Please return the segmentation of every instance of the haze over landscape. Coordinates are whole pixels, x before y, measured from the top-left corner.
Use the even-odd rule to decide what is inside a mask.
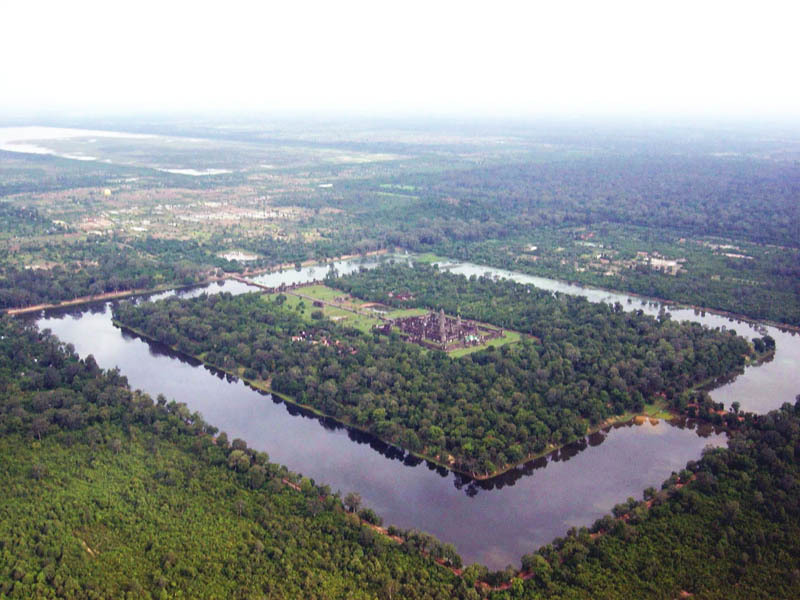
[[[4,5],[0,49],[7,58],[0,65],[4,91],[0,104],[6,111],[68,110],[82,114],[99,110],[125,113],[251,110],[459,116],[474,113],[494,117],[551,115],[678,116],[778,118],[800,116],[800,83],[793,75],[798,47],[794,29],[800,10],[791,2],[673,2],[666,6],[631,1],[534,3],[422,2],[387,4],[360,2],[229,3],[225,6],[192,2],[140,2],[134,6],[92,2],[33,2]]]
[[[604,3],[359,2],[258,4],[49,2],[6,3],[0,10],[0,444],[0,598],[465,598],[800,598],[800,269],[800,84],[796,71],[798,8],[790,3],[675,2],[662,6],[616,0]]]

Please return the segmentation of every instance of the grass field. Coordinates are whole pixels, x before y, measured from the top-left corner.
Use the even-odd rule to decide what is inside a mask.
[[[339,290],[322,285],[312,285],[310,286],[305,286],[297,289],[298,293],[325,301],[331,302],[335,299],[347,295],[340,290]]]
[[[369,312],[368,302],[347,296],[342,291],[322,285],[302,286],[285,293],[286,299],[284,306],[299,313],[307,322],[312,322],[311,313],[321,309],[324,316],[339,324],[355,328],[369,334],[375,326],[382,322],[378,315],[364,314]],[[514,331],[504,331],[503,336],[478,346],[456,349],[447,353],[456,358],[482,350],[490,346],[499,347],[507,344],[519,342],[522,334]],[[400,318],[424,315],[429,311],[421,308],[401,309],[393,309],[386,307],[386,316],[390,318]],[[321,307],[313,307],[314,299],[329,303],[346,296],[339,306],[325,304]],[[270,294],[263,297],[272,302],[278,294]]]
[[[504,330],[503,337],[493,339],[482,345],[458,349],[453,350],[447,353],[452,357],[457,358],[463,356],[485,349],[490,346],[494,346],[496,348],[507,344],[516,343],[521,340],[521,336],[520,332]]]
[[[427,310],[419,308],[412,308],[408,309],[400,309],[392,310],[387,313],[387,317],[392,318],[403,318],[413,316],[419,316],[427,314]]]
[[[308,322],[312,322],[311,313],[318,310],[322,310],[324,316],[342,325],[356,328],[366,333],[370,332],[374,326],[380,323],[380,319],[358,313],[346,309],[361,306],[361,301],[343,303],[343,308],[325,304],[322,308],[313,306],[313,299],[317,299],[331,303],[334,299],[343,296],[342,292],[322,285],[313,285],[315,286],[302,287],[284,294],[286,298],[285,307],[296,311]],[[269,294],[264,298],[273,302],[277,294]],[[304,298],[297,294],[310,297]]]
[[[414,257],[414,261],[416,262],[428,264],[439,263],[444,263],[448,262],[448,259],[439,256],[433,253],[427,252],[429,253],[420,254]]]

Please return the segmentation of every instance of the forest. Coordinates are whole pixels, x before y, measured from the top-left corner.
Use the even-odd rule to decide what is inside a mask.
[[[211,267],[185,261],[159,261],[141,253],[133,252],[126,245],[110,241],[88,241],[74,243],[56,248],[51,246],[50,252],[57,251],[60,255],[60,260],[54,264],[43,265],[39,268],[23,268],[10,264],[0,265],[0,308],[13,308],[60,302],[112,292],[149,289],[166,285],[175,286],[196,284],[207,280]]]
[[[589,227],[569,228],[542,228],[529,231],[522,236],[468,242],[445,241],[435,245],[435,251],[442,256],[540,276],[633,293],[652,298],[658,298],[796,326],[800,323],[800,249],[768,246],[715,237],[688,239],[675,232],[605,223],[597,223]],[[654,253],[656,259],[672,259],[680,266],[676,274],[648,263]]]
[[[5,487],[0,503],[0,596],[11,598],[52,597],[79,598],[274,597],[431,598],[478,597],[448,569],[434,563],[432,556],[461,565],[453,548],[419,532],[398,532],[406,538],[401,544],[361,523],[380,520],[370,509],[361,509],[361,520],[352,512],[360,508],[356,494],[341,498],[322,485],[270,462],[267,454],[250,449],[242,439],[231,439],[181,404],[132,391],[117,370],[100,371],[91,355],[82,360],[50,334],[5,317],[0,322],[0,472]]]
[[[475,476],[488,476],[584,435],[592,427],[658,400],[685,407],[692,387],[739,370],[751,350],[749,343],[731,331],[710,330],[697,324],[671,322],[569,296],[554,296],[532,287],[486,279],[472,280],[427,270],[393,266],[333,281],[356,295],[370,284],[399,285],[418,294],[413,304],[444,310],[529,334],[521,343],[480,351],[458,359],[405,342],[397,333],[384,336],[338,325],[326,319],[304,320],[298,313],[282,306],[281,295],[272,300],[259,294],[201,296],[195,299],[168,298],[157,302],[121,303],[114,307],[114,318],[122,325],[216,367],[261,384],[299,404],[307,406],[451,468]]]
[[[796,201],[798,192],[797,166],[790,162],[768,162],[744,158],[726,158],[661,154],[632,155],[617,149],[603,156],[544,161],[529,160],[502,165],[407,176],[391,182],[414,186],[425,194],[432,206],[439,205],[438,213],[431,216],[447,219],[449,215],[472,225],[499,223],[509,235],[547,226],[579,226],[608,222],[678,231],[694,236],[713,235],[767,244],[797,247],[797,224],[800,220],[800,208]],[[465,239],[466,231],[440,231],[436,241]],[[426,234],[420,233],[417,241],[426,242]]]

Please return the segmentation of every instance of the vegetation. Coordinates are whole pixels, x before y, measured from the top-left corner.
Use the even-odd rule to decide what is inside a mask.
[[[349,514],[357,511],[364,522],[380,525],[380,516],[362,507],[359,495],[351,492],[342,500],[325,487],[268,462],[268,456],[224,435],[182,405],[132,392],[118,371],[101,372],[90,356],[82,360],[50,335],[6,318],[0,323],[0,463],[5,489],[0,506],[0,592],[9,597],[248,597],[479,598],[481,590],[495,598],[583,598],[676,597],[685,592],[704,598],[796,597],[800,589],[800,572],[786,568],[800,550],[800,476],[795,454],[800,445],[800,403],[762,417],[746,414],[728,449],[713,449],[665,482],[661,490],[647,489],[642,502],[629,499],[590,528],[572,529],[565,536],[522,558],[523,572],[492,572],[472,564],[459,577],[424,556],[441,557],[459,567],[457,555],[425,534],[389,527],[388,535],[402,535],[402,545],[363,526]]]
[[[42,216],[38,210],[34,208],[17,206],[6,202],[0,202],[0,239],[7,238],[13,238],[67,232],[68,228],[63,225],[57,224]]]
[[[102,372],[90,356],[83,360],[48,334],[3,318],[0,325],[0,467],[4,488],[0,505],[0,596],[12,598],[49,597],[124,598],[210,597],[227,598],[271,597],[436,598],[471,597],[463,581],[422,555],[418,549],[460,564],[453,549],[417,532],[402,532],[408,539],[402,545],[365,527],[345,511],[340,498],[328,489],[272,463],[238,439],[231,441],[184,405],[132,392],[117,371]],[[366,522],[380,521],[371,509],[361,510]]]
[[[797,404],[762,416],[746,415],[746,422],[730,441],[727,449],[707,449],[700,461],[690,462],[685,470],[666,481],[660,490],[645,489],[643,501],[629,500],[615,507],[614,513],[597,521],[591,528],[572,528],[566,536],[521,559],[531,578],[514,580],[512,590],[495,597],[566,598],[676,598],[681,596],[707,598],[792,598],[800,595],[800,573],[793,558],[800,552],[800,469],[795,455],[800,447],[800,397]]]
[[[190,285],[206,280],[209,269],[188,262],[156,261],[140,253],[132,252],[125,245],[112,242],[85,242],[61,248],[61,260],[52,264],[43,265],[39,268],[20,268],[12,265],[0,266],[0,308],[13,308],[60,302],[88,296],[95,296],[107,293],[152,288],[165,285]]]
[[[235,172],[213,177],[189,177],[146,168],[4,152],[0,173],[0,197],[13,209],[32,210],[64,230],[48,228],[51,243],[69,231],[87,231],[115,238],[157,263],[166,281],[180,283],[183,277],[171,278],[167,267],[178,259],[202,269],[219,267],[227,271],[289,264],[399,246],[422,253],[425,261],[446,256],[653,296],[796,325],[800,324],[797,173],[791,146],[741,132],[741,138],[707,132],[690,144],[670,132],[580,132],[550,132],[524,127],[508,131],[498,126],[503,144],[492,136],[447,139],[432,153],[429,142],[352,141],[332,140],[312,142],[303,131],[287,151],[286,141],[204,127],[180,135],[216,137],[216,145],[190,149],[178,138],[168,144],[129,141],[91,149],[114,154],[113,163],[142,164],[196,161],[228,168]],[[604,259],[613,262],[644,251],[688,261],[676,277],[642,264],[620,270],[592,267],[591,248],[574,244],[578,228],[591,235]],[[258,255],[245,265],[221,263],[217,256],[233,247]],[[366,161],[336,166],[325,158],[344,153],[345,162],[360,152]],[[23,286],[43,286],[20,277],[13,288],[40,297]],[[403,160],[370,160],[388,153],[403,155]],[[80,142],[63,142],[63,150],[80,151]],[[742,248],[716,252],[705,243]],[[44,270],[36,277],[59,281],[58,276]],[[71,268],[71,258],[54,259],[64,268]],[[533,244],[539,249],[534,256],[524,250]],[[254,165],[270,164],[268,175]],[[176,128],[162,125],[169,134]]]
[[[800,598],[800,471],[800,405],[758,416],[722,410],[696,388],[775,348],[770,336],[753,340],[753,349],[731,331],[714,331],[542,291],[508,282],[458,277],[419,265],[413,269],[393,266],[328,282],[359,296],[414,313],[431,307],[524,333],[521,342],[457,358],[371,334],[372,319],[360,314],[332,324],[338,310],[294,296],[205,298],[118,306],[116,318],[184,352],[451,467],[484,475],[581,435],[589,428],[637,411],[676,410],[726,426],[732,434],[728,449],[711,450],[638,501],[630,498],[590,528],[577,529],[522,558],[523,572],[467,566],[460,577],[429,559],[460,567],[455,549],[419,531],[379,530],[381,519],[354,491],[341,498],[325,486],[275,464],[240,440],[232,440],[184,406],[131,391],[118,371],[103,372],[49,335],[3,317],[0,325],[0,597],[230,598],[525,598]],[[0,151],[0,309],[54,302],[110,292],[197,283],[210,276],[397,247],[421,253],[421,262],[432,263],[444,256],[800,326],[800,262],[797,148],[791,136],[748,131],[620,130],[476,123],[468,135],[442,124],[387,133],[376,123],[309,131],[306,121],[265,132],[263,127],[124,123],[112,127],[174,136],[168,139],[92,141],[93,162]],[[156,170],[166,168],[222,168],[231,172],[202,178]],[[59,151],[86,155],[86,140],[61,140]],[[219,258],[233,248],[258,255],[246,263]],[[414,292],[401,302],[392,291]]]
[[[349,276],[334,282],[356,294],[366,294],[391,304],[388,292],[397,285],[416,294],[412,304],[443,308],[503,327],[512,327],[535,336],[516,344],[479,351],[457,359],[437,351],[424,352],[395,334],[382,336],[339,325],[322,318],[307,320],[283,304],[280,295],[269,301],[259,294],[205,296],[189,300],[171,298],[154,303],[122,304],[115,307],[115,318],[124,325],[208,363],[256,382],[269,382],[270,388],[296,402],[371,432],[385,440],[463,472],[489,476],[526,458],[585,435],[587,428],[629,410],[640,411],[646,402],[665,398],[675,403],[688,402],[687,391],[693,386],[741,368],[750,345],[732,332],[713,331],[696,324],[681,324],[567,296],[553,296],[529,286],[436,273],[432,267],[411,268],[394,266]]]
[[[686,239],[685,233],[605,223],[600,223],[587,227],[531,230],[520,236],[469,243],[446,241],[437,246],[438,250],[451,258],[548,277],[619,290],[793,325],[800,325],[800,250],[710,237]]]

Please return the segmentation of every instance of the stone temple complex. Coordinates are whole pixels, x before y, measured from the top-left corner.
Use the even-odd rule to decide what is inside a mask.
[[[441,309],[438,313],[432,312],[422,316],[416,316],[394,319],[379,329],[387,333],[394,327],[407,336],[408,341],[428,347],[447,351],[464,347],[480,345],[491,339],[503,336],[503,330],[494,329],[468,320],[462,320],[460,316],[454,318],[446,315]]]

